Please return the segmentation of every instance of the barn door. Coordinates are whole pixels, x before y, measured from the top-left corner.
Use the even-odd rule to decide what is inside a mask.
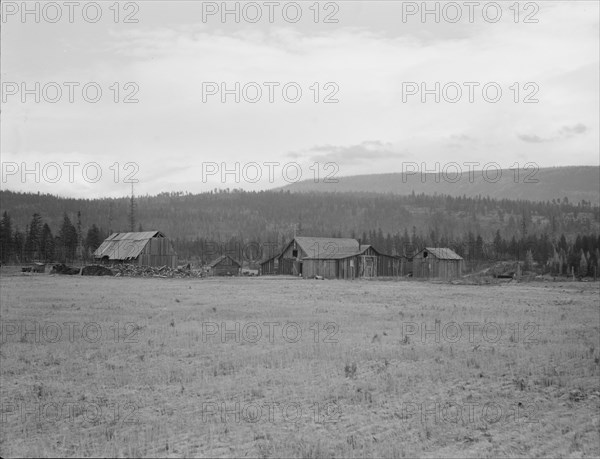
[[[375,276],[375,265],[374,261],[375,257],[368,256],[364,256],[362,257],[363,261],[363,273],[363,277],[369,278]]]

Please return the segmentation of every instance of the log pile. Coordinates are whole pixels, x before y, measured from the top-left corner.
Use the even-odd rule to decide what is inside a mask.
[[[189,265],[176,268],[172,268],[167,266],[159,267],[142,266],[127,264],[112,265],[112,269],[116,277],[147,277],[170,278],[203,277],[204,273],[199,270],[192,270]]]

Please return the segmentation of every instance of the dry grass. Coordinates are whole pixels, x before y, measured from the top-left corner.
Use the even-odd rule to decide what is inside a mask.
[[[355,282],[260,278],[182,280],[5,275],[0,278],[0,297],[2,328],[0,355],[2,417],[0,453],[3,457],[28,456],[311,457],[519,457],[526,456],[581,457],[600,456],[599,283],[540,283],[479,286],[404,282]],[[238,322],[240,332],[223,343],[219,329],[234,330]],[[461,323],[462,335],[458,338],[451,322]],[[271,341],[268,322],[278,323]],[[465,322],[477,323],[470,337]],[[260,324],[262,336],[258,337],[254,323]],[[496,341],[497,325],[503,331]],[[80,336],[86,322],[86,337]]]

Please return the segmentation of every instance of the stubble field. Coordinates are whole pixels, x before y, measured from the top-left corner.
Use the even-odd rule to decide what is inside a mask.
[[[408,281],[328,281],[274,278],[185,279],[106,278],[9,274],[0,275],[1,344],[0,348],[1,456],[313,457],[598,457],[600,453],[600,291],[598,283],[546,282],[476,286]]]

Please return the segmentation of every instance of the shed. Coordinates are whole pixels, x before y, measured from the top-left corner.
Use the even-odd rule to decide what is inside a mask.
[[[166,266],[174,268],[177,267],[177,255],[173,248],[171,242],[164,234],[159,231],[140,232],[113,233],[100,245],[93,255],[96,260],[105,263],[129,263],[141,266],[152,266],[159,267]]]
[[[208,266],[209,270],[209,275],[214,276],[239,276],[241,269],[241,264],[230,256],[225,254],[212,261]]]
[[[423,249],[414,256],[412,261],[413,267],[413,277],[418,278],[434,278],[449,279],[461,277],[464,265],[464,259],[449,248],[428,248]]]

